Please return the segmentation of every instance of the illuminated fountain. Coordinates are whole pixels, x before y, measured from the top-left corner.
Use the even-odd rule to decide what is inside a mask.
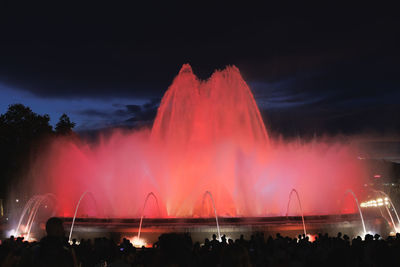
[[[351,188],[359,194],[366,176],[364,162],[357,159],[357,148],[350,142],[339,142],[331,138],[324,138],[309,142],[287,141],[270,138],[250,89],[235,66],[216,71],[207,81],[198,80],[189,65],[185,63],[163,97],[152,128],[129,131],[116,129],[109,135],[101,135],[95,143],[68,137],[56,137],[32,164],[27,179],[32,186],[32,195],[41,192],[50,192],[57,196],[60,217],[73,218],[70,233],[71,237],[76,217],[92,212],[89,207],[77,209],[83,197],[89,190],[96,197],[96,202],[103,212],[101,216],[114,219],[141,218],[138,234],[139,238],[145,212],[164,219],[204,217],[204,198],[206,193],[211,199],[218,231],[222,220],[226,218],[246,218],[282,216],[287,212],[287,192],[294,188],[302,193],[301,213],[303,220],[303,230],[306,234],[304,216],[334,214],[338,208],[337,200],[345,194],[347,188]],[[145,206],[149,197],[148,191],[157,196],[157,206]],[[357,212],[353,205],[348,205],[347,213]],[[94,217],[100,217],[98,211]]]

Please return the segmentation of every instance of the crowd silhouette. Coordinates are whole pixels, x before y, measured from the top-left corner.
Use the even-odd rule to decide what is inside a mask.
[[[11,237],[2,241],[0,245],[0,261],[4,267],[15,266],[172,266],[331,266],[398,266],[400,249],[400,234],[383,239],[378,235],[373,236],[368,234],[363,239],[359,237],[351,239],[346,235],[339,233],[334,237],[323,234],[318,234],[312,243],[306,235],[300,235],[296,238],[284,237],[278,233],[275,237],[265,237],[263,233],[254,233],[250,239],[245,239],[243,235],[238,239],[234,240],[222,236],[220,241],[214,234],[211,240],[205,239],[204,244],[193,242],[189,234],[170,233],[161,235],[156,243],[150,248],[135,248],[129,240],[125,238],[118,244],[109,238],[83,239],[78,242],[74,239],[71,244],[67,242],[61,220],[57,218],[50,218],[46,225],[47,235],[38,242],[28,242],[20,238]]]

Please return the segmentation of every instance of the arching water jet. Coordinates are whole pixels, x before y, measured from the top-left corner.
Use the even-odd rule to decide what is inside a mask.
[[[367,233],[366,229],[363,215],[359,204],[358,199],[355,194],[351,189],[347,189],[342,198],[342,201],[347,194],[351,194],[355,202],[358,209],[359,213],[363,228],[364,234],[365,236]]]
[[[293,189],[290,191],[289,198],[287,206],[286,217],[288,217],[289,208],[291,201],[292,194],[295,193],[297,197],[297,198],[301,213],[303,227],[304,235],[307,236],[305,223],[304,218],[303,208],[302,207],[299,195],[296,189]]]
[[[26,215],[28,215],[28,219],[25,225],[25,228],[24,233],[27,240],[29,240],[32,227],[38,211],[43,201],[47,199],[53,199],[55,203],[57,203],[57,199],[55,195],[51,193],[45,193],[47,194],[40,195],[36,195],[32,196],[24,206],[17,226],[14,232],[14,236],[18,236],[22,235],[20,230],[23,220],[24,219]],[[56,207],[53,211],[52,216],[56,213]]]
[[[57,204],[57,199],[55,195],[51,193],[47,193],[45,194],[40,196],[40,198],[36,202],[32,210],[30,217],[30,223],[28,223],[27,228],[27,240],[29,240],[32,227],[37,215],[39,209],[43,202],[47,199],[53,199]],[[53,208],[53,212],[51,216],[52,216],[55,214],[55,210]]]
[[[217,213],[214,200],[212,195],[211,192],[207,191],[206,191],[203,196],[202,206],[204,207],[204,205],[205,199],[208,195],[211,200],[213,206],[214,214],[215,216],[217,229],[218,235],[219,240],[221,240],[221,237],[219,225]]]
[[[391,217],[389,213],[390,219],[392,221],[388,221],[390,220],[384,215],[380,206],[378,206],[381,216],[387,223],[389,225],[392,223],[394,226],[393,221],[392,215]],[[388,212],[388,209],[385,210]],[[396,229],[395,230],[396,232]]]
[[[75,211],[73,218],[69,235],[69,240],[68,238],[69,243],[71,243],[71,239],[73,230],[76,217],[80,204],[83,198],[88,194],[90,195],[95,202],[96,204],[96,209],[98,209],[97,206],[97,204],[92,193],[88,191],[85,191],[80,197],[80,198],[76,206]]]
[[[371,190],[374,192],[383,195],[389,202],[391,206],[392,207],[397,219],[398,223],[399,226],[400,224],[400,220],[396,209],[390,197],[384,191],[378,190]],[[397,232],[395,233],[399,232],[398,229],[398,228],[395,223],[392,215],[389,209],[385,203],[385,207],[389,215],[393,225],[394,229]]]
[[[380,190],[374,190],[372,191],[377,192],[381,194],[386,197],[387,197],[388,200],[395,213],[397,219],[399,224],[400,224],[400,219],[394,204],[393,203],[389,195],[388,195],[384,192]]]
[[[141,233],[142,224],[144,216],[144,213],[148,199],[152,196],[156,202],[157,207],[158,211],[158,215],[161,216],[158,201],[158,200],[156,196],[153,192],[149,192],[151,193],[148,193],[145,199],[144,203],[140,220],[139,229],[138,228],[137,242],[141,242],[141,241],[140,237]]]
[[[24,207],[20,216],[20,218],[17,226],[14,232],[14,236],[19,236],[20,234],[20,229],[22,222],[24,218],[27,215],[28,211],[30,216],[31,210],[30,210],[36,202],[39,197],[40,199],[40,195],[35,195],[33,196],[32,196],[24,206]],[[28,221],[29,223],[29,218]]]

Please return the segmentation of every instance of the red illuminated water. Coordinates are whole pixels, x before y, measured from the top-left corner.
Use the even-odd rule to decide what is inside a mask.
[[[219,216],[264,216],[285,215],[289,192],[294,188],[299,192],[305,215],[338,213],[343,194],[349,189],[356,191],[361,188],[365,175],[362,162],[358,160],[356,151],[352,145],[332,141],[290,142],[270,139],[251,91],[236,67],[228,67],[221,71],[217,71],[206,81],[199,80],[193,73],[189,65],[184,65],[163,97],[152,129],[129,131],[115,130],[111,135],[101,137],[96,144],[70,138],[58,138],[39,156],[34,160],[28,177],[32,185],[32,193],[54,193],[58,199],[60,216],[72,216],[77,202],[83,192],[90,191],[96,200],[96,204],[91,198],[82,201],[79,216],[120,217],[140,217],[144,200],[150,191],[157,195],[162,217],[183,217],[212,216],[211,203],[202,206],[203,194],[207,191],[212,193]],[[158,208],[150,199],[145,213],[149,216],[158,216]],[[291,214],[299,214],[298,207],[293,204]],[[354,211],[352,205],[345,205],[348,211]]]

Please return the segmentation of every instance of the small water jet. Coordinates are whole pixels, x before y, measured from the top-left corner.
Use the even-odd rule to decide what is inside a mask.
[[[342,198],[342,202],[344,198],[347,194],[351,194],[355,202],[358,209],[359,213],[363,228],[364,234],[365,236],[367,233],[366,229],[363,215],[359,204],[358,199],[355,194],[351,189],[347,189]]]
[[[39,195],[35,195],[33,196],[32,196],[24,206],[24,207],[20,216],[20,218],[17,226],[14,232],[14,236],[19,236],[20,234],[20,228],[23,220],[28,211],[30,216],[32,206],[36,203],[37,199],[41,196]],[[29,219],[28,222],[29,224]]]
[[[390,197],[384,192],[380,190],[371,190],[374,192],[383,195],[389,202],[391,206],[392,207],[398,221],[398,225],[400,225],[400,220],[396,209]],[[396,233],[399,232],[397,227],[395,223],[392,215],[389,209],[385,203],[385,207],[389,215]]]
[[[32,227],[37,215],[39,209],[43,202],[47,199],[52,199],[56,202],[57,200],[55,195],[51,193],[47,193],[47,194],[42,195],[38,201],[36,203],[32,211],[30,218],[30,224],[28,224],[27,239],[28,240],[29,240]],[[50,217],[54,215],[55,214],[55,210],[53,209],[52,215]]]
[[[49,200],[50,199],[54,200],[55,203],[57,203],[57,199],[55,195],[51,193],[45,193],[47,194],[40,195],[36,195],[32,196],[24,206],[23,210],[20,217],[17,227],[14,232],[14,235],[17,236],[21,235],[22,233],[20,230],[24,217],[28,214],[28,219],[26,224],[25,225],[24,233],[26,240],[29,240],[31,231],[33,225],[40,207],[45,200]],[[56,208],[54,208],[52,212],[52,217],[56,212]]]
[[[390,217],[390,213],[389,215],[391,220],[391,221],[390,223],[389,219],[387,219],[385,215],[384,215],[380,206],[378,206],[380,213],[382,218],[385,219],[386,222],[389,226],[392,222],[393,225],[393,220],[391,216]],[[386,211],[388,212],[387,208]]]
[[[98,211],[97,204],[94,197],[92,193],[88,191],[85,191],[81,196],[76,206],[75,211],[73,218],[69,235],[69,239],[68,239],[71,244],[71,239],[73,230],[76,217],[80,204],[82,200],[86,195],[86,194],[90,195],[95,203],[96,207],[96,208]]]
[[[377,192],[385,196],[388,200],[395,213],[397,219],[399,224],[400,224],[400,219],[394,204],[393,203],[390,197],[384,192],[380,190],[374,190],[372,191]]]
[[[217,229],[219,240],[221,240],[221,237],[219,225],[217,213],[213,197],[211,193],[212,192],[206,191],[203,196],[202,206],[204,207],[205,198],[207,197],[207,194],[210,198],[213,206],[214,214],[215,216]]]
[[[305,237],[306,236],[307,236],[305,223],[304,219],[304,215],[300,199],[299,195],[296,189],[293,189],[290,191],[289,198],[287,206],[286,217],[288,217],[289,208],[291,201],[292,194],[295,193],[297,197],[297,198],[301,213],[303,228]]]
[[[398,231],[392,215],[388,207],[387,206],[386,204],[385,206],[386,210],[389,215],[390,218],[394,229],[396,234]]]
[[[141,231],[143,219],[144,217],[144,213],[147,202],[151,195],[153,197],[156,202],[159,217],[161,217],[158,201],[157,197],[156,196],[153,192],[149,192],[151,193],[148,193],[145,199],[144,203],[140,220],[139,228],[138,230],[137,241],[136,243],[142,242],[140,238]]]

